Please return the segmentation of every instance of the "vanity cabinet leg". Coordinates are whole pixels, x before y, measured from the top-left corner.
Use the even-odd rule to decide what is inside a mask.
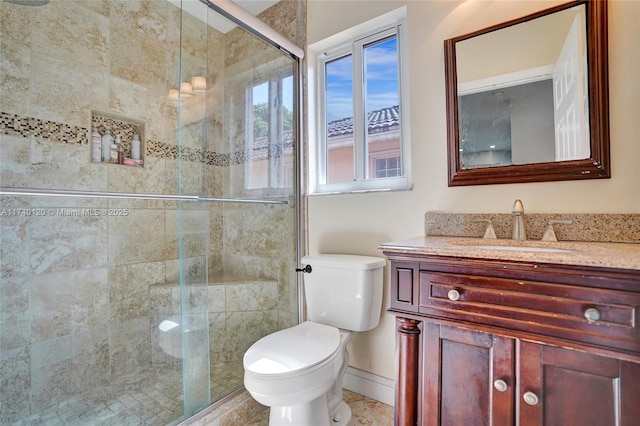
[[[397,354],[398,362],[396,388],[395,415],[395,426],[413,426],[417,425],[417,421],[419,364],[419,342],[420,330],[418,326],[420,321],[405,318],[397,317]]]

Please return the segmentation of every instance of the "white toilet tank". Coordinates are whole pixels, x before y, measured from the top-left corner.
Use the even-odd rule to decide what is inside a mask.
[[[312,271],[304,274],[304,286],[308,317],[312,321],[351,331],[365,331],[375,328],[378,324],[381,314],[381,310],[383,290],[383,269],[386,262],[383,258],[367,256],[336,254],[323,254],[315,256],[306,256],[302,258],[302,265],[311,265]]]

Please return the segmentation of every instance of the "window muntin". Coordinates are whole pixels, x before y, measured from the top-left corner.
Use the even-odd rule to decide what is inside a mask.
[[[350,42],[325,51],[318,55],[320,120],[317,182],[310,192],[348,192],[356,190],[405,189],[410,188],[408,153],[408,138],[403,130],[400,112],[405,109],[403,104],[401,76],[403,56],[401,43],[404,26],[403,21],[383,29],[371,32]],[[376,160],[383,152],[386,157],[397,157],[399,162],[395,170],[382,176],[376,172]]]

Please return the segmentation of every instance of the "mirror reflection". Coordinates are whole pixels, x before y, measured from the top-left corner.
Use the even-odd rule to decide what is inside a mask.
[[[588,78],[585,5],[579,5],[528,21],[459,41],[455,45],[457,80],[458,145],[460,169],[468,169],[586,159],[590,158]]]

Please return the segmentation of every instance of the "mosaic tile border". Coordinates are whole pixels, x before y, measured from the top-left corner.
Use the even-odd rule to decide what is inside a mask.
[[[179,157],[186,161],[223,167],[233,164],[243,164],[241,163],[231,163],[230,159],[232,154],[223,154],[199,148],[185,147],[165,143],[160,141],[152,140],[147,140],[145,146],[145,155],[167,159],[178,159]]]
[[[42,138],[61,143],[69,144],[88,145],[90,129],[72,126],[62,123],[54,122],[0,111],[0,133],[27,138]],[[143,140],[143,149],[144,155],[162,159],[175,159],[221,167],[245,164],[252,158],[248,151],[237,151],[226,154],[199,148],[184,147],[155,140]],[[130,141],[133,133],[137,131],[142,135],[144,130],[139,127],[135,129],[136,123],[116,119],[109,116],[104,116],[99,112],[95,112],[94,117],[98,125],[98,130],[103,134],[105,125],[111,125],[113,134],[122,134],[123,143],[126,154],[130,153]],[[283,145],[262,143],[255,150],[259,151],[257,158],[277,158],[294,152],[293,136],[287,138]]]
[[[57,142],[68,144],[88,145],[89,141],[88,137],[89,133],[88,129],[82,127],[70,126],[64,123],[43,120],[32,117],[22,116],[0,111],[0,132],[9,135],[21,136],[27,138],[35,137],[40,138],[45,138]]]

